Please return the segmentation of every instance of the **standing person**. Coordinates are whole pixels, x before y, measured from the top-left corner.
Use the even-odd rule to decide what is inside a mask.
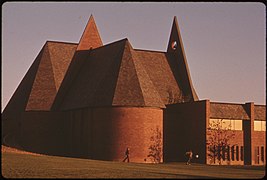
[[[191,161],[193,157],[193,153],[191,149],[190,151],[186,152],[186,155],[188,159],[186,165],[191,165]]]
[[[124,162],[125,162],[127,158],[127,162],[131,161],[129,159],[129,152],[130,148],[128,147],[127,146],[125,153],[125,157],[123,161]]]

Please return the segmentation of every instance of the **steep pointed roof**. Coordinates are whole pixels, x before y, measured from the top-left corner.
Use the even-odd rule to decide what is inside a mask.
[[[53,98],[50,97],[54,97],[58,89],[64,76],[69,63],[71,60],[74,52],[77,47],[77,44],[66,43],[58,42],[46,42],[39,53],[31,66],[9,101],[3,112],[3,118],[7,117],[10,119],[19,119],[20,113],[26,110],[46,110],[50,109]]]
[[[73,44],[51,42],[47,42],[43,49],[42,54],[35,78],[31,89],[29,98],[27,103],[26,110],[50,110],[53,103],[58,90],[65,75],[65,73],[69,65],[75,51],[77,45]]]
[[[101,47],[103,44],[99,33],[94,19],[92,15],[91,15],[89,19],[85,29],[82,36],[81,37],[78,45],[77,50],[89,50],[91,48],[95,49],[93,48]]]
[[[5,108],[3,112],[3,119],[9,119],[16,120],[16,121],[20,118],[21,114],[20,113],[24,112],[27,105],[28,100],[31,90],[33,84],[38,68],[40,62],[43,54],[44,48],[45,47],[43,47],[37,56],[33,63],[28,70],[26,74],[23,78],[16,90],[9,101]]]
[[[133,49],[128,40],[127,39],[125,46],[124,51],[121,62],[120,71],[118,77],[116,88],[114,95],[113,101],[113,105],[134,106],[147,106],[158,107],[162,108],[166,106],[164,104],[161,99],[161,98],[154,85],[142,64],[140,60]]]
[[[194,101],[198,99],[192,84],[176,17],[174,19],[169,41],[167,52],[140,50],[134,49],[126,38],[103,46],[92,15],[91,15],[79,44],[75,44],[54,42],[49,42],[45,45],[8,104],[4,112],[14,113],[13,108],[18,109],[22,112],[25,110],[67,110],[88,107],[119,106],[128,106],[155,107],[164,108],[166,104],[171,104],[179,102]]]
[[[76,52],[69,69],[64,80],[55,100],[53,107],[54,110],[66,110],[85,107],[104,106],[111,106],[118,74],[118,70],[120,65],[120,61],[123,52],[123,48],[125,44],[125,40],[121,40],[98,48],[89,50],[77,51]]]
[[[174,75],[177,81],[183,92],[186,101],[190,100],[194,101],[198,100],[198,98],[193,86],[191,78],[184,49],[180,31],[179,29],[178,22],[176,16],[175,16],[173,20],[173,23],[167,49],[167,54],[169,63],[172,68],[173,72],[175,72]]]
[[[83,62],[78,72],[77,70],[75,75],[75,66],[74,64],[71,71],[66,74],[70,74],[69,79],[65,77],[64,81],[70,82],[71,77],[76,76],[71,82],[67,84],[62,83],[61,89],[56,97],[54,109],[66,110],[86,107],[121,106],[138,106],[142,107],[146,106],[155,107],[165,107],[158,92],[157,91],[142,65],[133,55],[134,51],[127,39],[125,39],[100,47],[100,48],[84,51],[83,55],[79,56],[81,62]],[[78,62],[78,59],[73,59],[73,62]],[[61,96],[61,102],[56,102],[60,100],[59,96]]]

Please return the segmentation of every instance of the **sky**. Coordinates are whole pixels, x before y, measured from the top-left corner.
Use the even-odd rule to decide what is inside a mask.
[[[266,9],[265,4],[258,2],[143,2],[41,2],[5,2],[2,6],[2,84],[1,112],[3,110],[31,65],[47,40],[65,42],[78,43],[90,16],[93,15],[104,45],[127,37],[133,48],[160,51],[166,52],[174,16],[177,17],[186,56],[193,85],[200,100],[208,99],[213,102],[241,103],[252,102],[256,104],[266,105],[266,22],[265,17]]]

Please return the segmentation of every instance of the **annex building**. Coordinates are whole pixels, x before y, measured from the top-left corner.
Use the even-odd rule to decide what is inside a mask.
[[[14,93],[2,114],[2,144],[19,148],[29,151],[54,155],[87,158],[101,160],[122,161],[126,147],[130,147],[130,162],[154,162],[156,155],[160,157],[159,162],[185,161],[185,152],[190,149],[200,157],[194,160],[199,163],[214,164],[243,164],[255,165],[266,164],[266,105],[257,105],[252,102],[240,104],[213,102],[199,99],[193,86],[176,16],[174,18],[166,52],[138,49],[134,49],[127,38],[107,44],[103,44],[95,22],[93,16],[91,16],[78,43],[47,41],[44,45]],[[211,133],[217,129],[210,128],[210,124],[218,121],[222,122],[222,127],[230,127],[224,132],[235,134],[234,138],[229,139],[225,147],[220,147],[220,159],[211,155],[211,149],[218,148],[210,139]]]

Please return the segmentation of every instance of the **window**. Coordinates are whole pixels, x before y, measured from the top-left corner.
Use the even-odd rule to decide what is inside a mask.
[[[242,120],[232,120],[234,123],[234,130],[242,130]]]
[[[242,120],[226,119],[211,119],[208,121],[212,124],[214,124],[219,123],[222,129],[235,130],[243,130],[242,127]],[[210,127],[213,129],[216,129],[214,128]]]
[[[261,161],[264,162],[264,146],[261,146]]]
[[[227,160],[230,161],[230,146],[227,146]]]
[[[254,121],[254,131],[261,131],[261,121]]]
[[[262,125],[262,131],[266,131],[266,121],[261,121]]]
[[[254,131],[266,131],[266,121],[255,120],[254,123]]]
[[[241,161],[244,161],[244,148],[245,147],[241,146],[240,151],[241,157],[240,155]]]
[[[222,146],[222,156],[223,162],[225,160],[226,148],[225,146]]]
[[[234,146],[232,146],[231,149],[231,160],[234,161],[234,156],[235,152],[234,154],[235,149],[234,151]]]
[[[259,157],[260,159],[259,154],[259,146],[255,147],[255,164],[259,164]]]
[[[232,125],[231,124],[231,120],[223,120],[222,123],[222,129],[231,129]]]
[[[236,160],[239,161],[239,146],[236,146]]]

